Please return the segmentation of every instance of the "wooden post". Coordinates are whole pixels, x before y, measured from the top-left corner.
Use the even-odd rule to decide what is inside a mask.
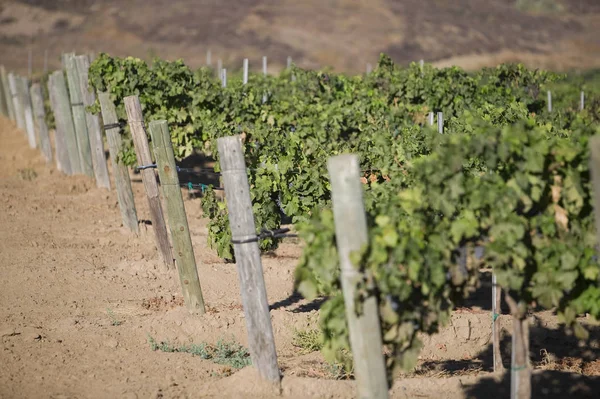
[[[221,74],[222,86],[224,89],[227,85],[227,71],[226,69],[222,69]]]
[[[267,57],[265,56],[262,57],[262,61],[263,75],[266,76],[267,74]]]
[[[265,284],[258,241],[244,243],[234,243],[234,249],[247,328],[252,362],[261,377],[275,384],[279,384],[280,376]],[[257,237],[249,186],[240,136],[221,137],[217,141],[220,161],[231,230],[233,240],[238,241],[252,239]]]
[[[14,121],[16,118],[13,101],[12,99],[10,87],[8,77],[4,66],[0,64],[0,78],[2,82],[5,100],[9,118]]]
[[[160,259],[167,269],[171,269],[174,267],[173,258],[162,207],[160,200],[158,186],[154,170],[149,168],[140,171],[148,200],[150,212],[150,217],[155,234],[157,247]],[[128,96],[124,100],[129,125],[132,136],[137,158],[138,165],[148,165],[152,164],[152,158],[149,147],[146,129],[145,128],[141,105],[138,96]]]
[[[35,128],[33,116],[32,104],[30,95],[29,86],[29,79],[22,77],[21,80],[21,98],[23,110],[25,121],[25,126],[29,145],[32,149],[37,147]]]
[[[511,399],[531,399],[531,373],[529,357],[529,330],[527,315],[507,291],[504,296],[510,309],[513,320],[512,345],[511,352]]]
[[[53,110],[55,115],[57,140],[56,141],[57,161],[59,169],[69,175],[81,173],[81,167],[77,145],[77,139],[75,132],[64,73],[62,70],[54,71],[50,76],[49,85],[49,90],[53,99]],[[66,154],[68,161],[63,157]]]
[[[593,199],[595,222],[597,232],[597,251],[600,250],[600,135],[595,135],[589,139],[590,159],[590,168],[593,190]]]
[[[496,275],[492,273],[492,328],[493,350],[493,369],[495,373],[503,372],[504,368],[501,355],[500,340],[500,328],[498,324],[498,320],[501,313],[501,288],[497,284],[496,279]]]
[[[243,83],[245,86],[248,82],[248,60],[246,57],[243,61]]]
[[[428,117],[429,126],[433,126],[434,124],[434,112],[429,112]]]
[[[96,100],[96,96],[93,90],[90,90],[88,79],[88,74],[90,63],[90,56],[75,56],[75,61],[78,77],[79,75],[79,83],[85,116],[88,135],[90,144],[90,148],[94,175],[96,180],[97,187],[110,189],[110,181],[105,154],[100,120],[99,116],[86,111],[85,108],[94,104]]]
[[[48,70],[48,51],[49,50],[45,49],[44,54],[44,60],[43,69],[43,73],[46,74]]]
[[[442,134],[443,132],[443,126],[444,121],[443,118],[443,114],[442,112],[438,112],[437,115],[438,129],[438,133]]]
[[[5,94],[5,85],[4,81],[0,78],[0,111],[4,116],[8,118],[9,117],[8,106],[7,102],[8,100]]]
[[[42,89],[39,83],[36,83],[31,86],[30,92],[35,120],[38,127],[38,136],[42,153],[48,164],[52,161],[52,150],[48,130],[45,119],[44,99],[43,98]]]
[[[293,57],[289,56],[287,58],[287,69],[290,69],[292,65],[292,58]]]
[[[175,161],[171,139],[166,120],[152,121],[149,125],[158,172],[167,209],[168,221],[170,227],[173,249],[185,303],[189,311],[205,314],[205,306],[197,270],[191,238]]]
[[[122,148],[122,139],[120,133],[121,130],[117,116],[115,107],[107,92],[98,92],[98,98],[100,103],[103,122],[105,131],[107,138],[115,183],[123,224],[134,233],[139,234],[139,229],[138,220],[134,200],[128,168],[120,159],[119,154]]]
[[[547,93],[547,102],[548,112],[552,112],[552,95],[550,90],[548,90]]]
[[[419,63],[421,71],[423,70],[424,66],[424,61],[422,58]]]
[[[15,116],[17,127],[21,129],[25,129],[25,123],[24,112],[20,98],[20,81],[19,77],[13,74],[14,73],[9,73],[8,76],[10,90],[10,94],[13,105],[13,108],[15,112]]]
[[[28,53],[28,78],[31,79],[32,75],[32,71],[33,67],[32,65],[33,61],[33,57],[32,50],[33,49],[29,48]],[[28,89],[29,91],[29,88]]]
[[[217,64],[217,75],[220,79],[222,75],[222,60],[220,59],[218,59]]]
[[[207,50],[206,58],[206,62],[207,66],[211,66],[212,62],[211,57],[212,59],[211,54],[211,50],[209,50],[211,49]]]
[[[87,124],[81,86],[74,55],[68,55],[65,60],[71,107],[72,107],[73,120],[77,139],[78,150],[83,174],[90,176],[94,176],[94,171],[92,161],[90,142],[87,128]]]
[[[583,111],[585,107],[585,95],[584,91],[581,91],[580,94],[580,111]]]
[[[332,190],[332,196],[337,246],[339,255],[341,271],[341,280],[348,326],[359,398],[388,398],[388,387],[384,360],[382,339],[377,300],[375,296],[370,296],[364,300],[362,315],[357,315],[355,304],[356,285],[362,277],[350,259],[350,254],[361,249],[367,242],[367,226],[363,200],[363,190],[361,186],[359,174],[360,170],[358,156],[350,154],[346,154],[333,157],[328,160],[328,169]]]

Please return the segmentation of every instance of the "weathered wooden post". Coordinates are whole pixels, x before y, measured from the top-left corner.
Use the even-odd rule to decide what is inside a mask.
[[[359,398],[388,398],[388,389],[377,300],[374,296],[367,297],[362,303],[362,313],[358,316],[355,303],[356,297],[356,285],[362,277],[350,257],[352,252],[359,251],[367,242],[367,225],[360,179],[359,159],[356,155],[346,154],[333,157],[328,160],[328,169],[331,185],[337,247],[339,255],[341,271],[341,280],[353,359]]]
[[[552,94],[550,90],[548,90],[547,93],[547,102],[548,112],[552,112]]]
[[[32,105],[29,88],[29,79],[22,77],[21,80],[21,98],[24,116],[25,118],[25,127],[29,145],[32,148],[36,148],[37,144],[33,114]]]
[[[581,91],[580,94],[580,111],[583,111],[585,107],[585,95],[584,91]]]
[[[14,107],[9,84],[8,77],[4,66],[0,64],[0,79],[2,83],[4,96],[5,98],[8,115],[7,115],[13,122],[16,118]]]
[[[28,79],[31,79],[33,71],[33,56],[31,46],[28,51]],[[29,88],[28,89],[29,91]]]
[[[48,70],[48,51],[49,50],[45,49],[44,54],[44,60],[43,69],[43,73],[46,74]]]
[[[292,65],[292,58],[293,57],[289,56],[287,58],[287,69],[290,69]]]
[[[4,82],[1,78],[0,81],[0,111],[4,116],[8,118],[9,116],[7,101],[8,101],[5,95],[5,91]]]
[[[69,175],[81,173],[81,167],[77,145],[77,140],[73,123],[71,109],[63,70],[54,71],[50,76],[48,85],[51,101],[56,123],[56,141],[57,163],[58,169]]]
[[[32,101],[33,111],[38,129],[38,135],[41,151],[47,163],[52,162],[52,150],[48,130],[45,119],[44,99],[43,98],[42,89],[39,83],[36,83],[31,86],[30,92]]]
[[[249,345],[253,364],[261,377],[275,384],[279,384],[280,376],[267,296],[262,267],[246,169],[240,136],[221,137],[217,141],[220,161],[234,249],[248,334]]]
[[[243,83],[245,86],[248,82],[248,60],[246,57],[243,61]]]
[[[443,112],[438,112],[437,114],[438,132],[438,133],[442,134],[443,133],[444,125]]]
[[[434,112],[429,112],[428,116],[428,120],[429,126],[433,126],[434,124]]]
[[[140,171],[147,196],[150,210],[150,217],[155,235],[157,247],[160,259],[168,270],[174,267],[172,253],[162,207],[160,200],[158,186],[154,169],[147,168]],[[128,118],[128,122],[132,136],[137,158],[138,165],[148,165],[152,164],[152,160],[140,102],[138,96],[131,96],[123,98]]]
[[[500,329],[498,321],[499,317],[501,314],[501,295],[502,291],[500,286],[496,283],[496,275],[492,273],[492,324],[493,356],[493,369],[496,373],[505,371],[504,370],[501,354],[500,342]]]
[[[205,306],[200,283],[186,214],[177,171],[171,139],[166,120],[150,121],[149,128],[152,139],[152,143],[163,194],[165,201],[176,263],[185,303],[188,309],[192,312],[205,313]]]
[[[78,151],[83,173],[89,176],[94,176],[89,135],[88,136],[87,124],[81,86],[74,55],[67,55],[65,59],[67,78],[74,125],[77,138]]]
[[[93,90],[89,90],[88,75],[90,63],[90,56],[75,56],[75,62],[78,76],[82,102],[83,102],[87,129],[90,144],[90,148],[94,175],[96,180],[97,187],[110,189],[110,181],[105,154],[100,120],[99,116],[86,111],[85,108],[94,104],[96,100],[96,96]]]
[[[119,153],[122,147],[122,139],[120,133],[121,127],[120,127],[115,107],[107,92],[98,92],[98,97],[101,107],[102,118],[104,123],[104,127],[107,138],[118,200],[124,226],[133,232],[139,234],[139,227],[129,173],[127,166],[120,160]]]
[[[227,71],[226,69],[222,69],[221,74],[222,86],[224,89],[227,85]]]
[[[13,108],[15,112],[15,118],[17,127],[21,129],[25,129],[25,121],[24,112],[20,98],[20,78],[12,73],[8,73],[8,78],[10,90],[10,94],[13,105]]]
[[[267,57],[265,56],[262,57],[262,61],[263,75],[266,76],[267,74]]]
[[[223,60],[219,59],[217,61],[217,77],[220,78],[221,78],[222,74],[222,61]]]

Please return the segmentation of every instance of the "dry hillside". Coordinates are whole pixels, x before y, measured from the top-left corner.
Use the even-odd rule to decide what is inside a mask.
[[[119,55],[132,55],[145,58],[155,55],[170,58],[183,58],[193,67],[205,63],[206,50],[211,48],[214,62],[220,57],[230,69],[242,64],[241,58],[249,57],[252,65],[258,67],[261,55],[269,55],[271,70],[279,69],[290,55],[300,66],[313,68],[332,65],[336,70],[363,71],[367,62],[375,63],[380,52],[387,52],[399,63],[422,59],[442,65],[456,64],[469,69],[509,61],[522,61],[532,66],[559,69],[600,67],[600,3],[596,0],[333,0],[178,0],[5,0],[0,3],[0,51],[2,62],[10,68],[22,71],[26,70],[28,49],[33,48],[33,66],[38,70],[43,68],[44,51],[48,50],[50,67],[57,67],[59,54],[64,51],[103,51]]]

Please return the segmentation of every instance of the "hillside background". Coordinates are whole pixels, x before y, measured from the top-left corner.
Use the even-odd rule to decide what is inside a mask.
[[[559,70],[600,68],[600,0],[271,0],[5,0],[0,2],[0,62],[15,71],[26,72],[28,52],[32,48],[34,70],[43,70],[44,52],[48,51],[50,68],[58,68],[60,52],[107,52],[113,55],[131,55],[149,60],[154,55],[169,59],[183,58],[191,67],[205,65],[207,49],[211,49],[213,66],[220,57],[228,70],[240,68],[242,58],[249,57],[251,68],[259,69],[262,54],[269,56],[269,68],[273,73],[284,66],[288,55],[301,67],[314,68],[329,66],[338,71],[363,72],[367,63],[376,64],[380,52],[388,53],[396,62],[405,63],[422,59],[440,66],[457,65],[469,69],[515,61],[525,62],[528,66]]]

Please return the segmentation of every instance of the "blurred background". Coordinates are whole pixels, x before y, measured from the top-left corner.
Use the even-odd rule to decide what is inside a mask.
[[[234,0],[0,0],[0,61],[12,70],[25,73],[28,67],[28,54],[31,49],[33,70],[59,68],[61,52],[104,52],[119,56],[130,55],[148,60],[155,56],[172,60],[182,58],[191,67],[205,66],[209,49],[213,66],[222,58],[224,68],[241,68],[243,58],[249,58],[251,69],[260,70],[262,55],[268,56],[270,73],[285,67],[288,55],[299,67],[310,68],[330,67],[339,72],[364,72],[368,62],[375,66],[381,51],[389,54],[398,64],[424,60],[438,66],[457,65],[469,70],[506,62],[523,62],[529,67],[550,69],[558,71],[600,68],[600,0]]]

